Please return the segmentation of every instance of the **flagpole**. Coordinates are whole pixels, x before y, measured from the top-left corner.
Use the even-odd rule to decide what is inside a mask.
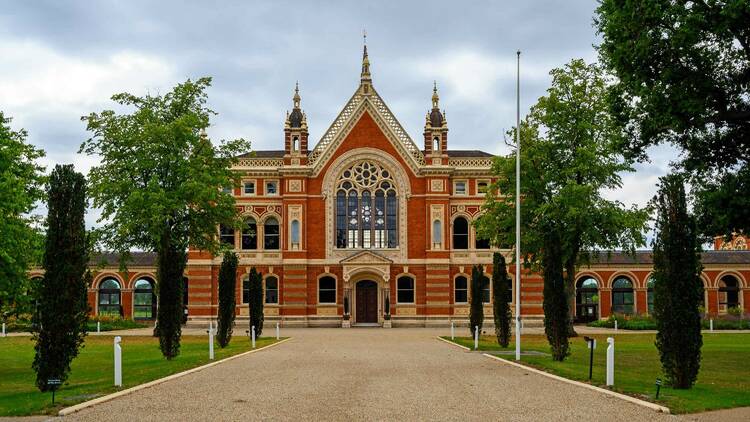
[[[521,334],[520,325],[521,321],[520,306],[520,247],[521,243],[520,238],[520,149],[520,58],[521,51],[517,50],[517,88],[516,92],[517,96],[516,133],[516,196],[515,200],[516,208],[516,241],[515,250],[516,254],[515,271],[515,299],[516,303],[515,310],[516,319],[515,324],[515,343],[516,347],[515,356],[515,360],[520,360],[520,338]]]

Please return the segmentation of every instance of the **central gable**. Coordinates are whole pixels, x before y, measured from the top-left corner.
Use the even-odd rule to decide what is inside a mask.
[[[364,129],[376,137],[384,137],[398,157],[417,175],[421,166],[425,165],[425,161],[421,151],[411,139],[392,113],[373,88],[365,93],[360,89],[353,96],[323,136],[309,156],[309,163],[313,168],[313,174],[317,176],[335,154],[349,138],[351,134]],[[373,123],[379,130],[379,134],[373,133],[370,129]],[[376,146],[360,142],[358,147]]]

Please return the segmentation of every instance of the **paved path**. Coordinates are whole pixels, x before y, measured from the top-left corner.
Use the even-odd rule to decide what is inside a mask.
[[[167,421],[172,420],[535,420],[562,420],[653,421],[678,419],[600,393],[552,380],[455,347],[437,340],[434,336],[446,330],[414,329],[326,329],[284,330],[284,335],[294,336],[292,340],[276,347],[240,358],[85,410],[63,419],[98,421],[111,420]]]

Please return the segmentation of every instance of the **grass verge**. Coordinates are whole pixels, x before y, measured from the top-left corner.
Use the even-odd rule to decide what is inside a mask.
[[[51,405],[51,393],[41,393],[35,386],[35,374],[31,367],[34,356],[34,345],[29,337],[10,337],[0,339],[0,416],[17,416],[46,413],[51,414],[62,408],[121,390],[113,386],[113,336],[91,336],[86,338],[85,346],[72,364],[70,377],[56,394],[55,405]],[[182,336],[180,356],[170,361],[163,358],[156,337],[123,337],[123,389],[131,387],[211,362],[208,358],[207,338],[200,336]],[[234,338],[227,348],[222,349],[215,345],[215,359],[219,360],[251,349],[250,341],[240,335]],[[275,338],[264,337],[257,340],[256,349],[276,342]]]
[[[691,390],[677,390],[662,385],[659,400],[655,399],[655,378],[663,378],[658,352],[654,344],[655,334],[615,334],[615,384],[613,390],[666,406],[674,413],[690,413],[727,408],[750,406],[750,364],[750,334],[736,333],[704,333],[701,368],[696,385]],[[589,351],[582,337],[571,339],[571,355],[563,362],[555,362],[548,356],[522,356],[521,363],[561,376],[579,381],[588,382]],[[607,335],[594,335],[598,343],[594,355],[592,385],[605,386]],[[544,335],[526,335],[522,337],[522,349],[549,352],[549,347]],[[509,349],[503,349],[498,346],[494,337],[485,336],[480,338],[479,350],[490,352],[512,349],[513,340]],[[469,337],[455,338],[456,343],[473,349],[473,339]],[[503,359],[513,359],[512,355],[497,355]]]

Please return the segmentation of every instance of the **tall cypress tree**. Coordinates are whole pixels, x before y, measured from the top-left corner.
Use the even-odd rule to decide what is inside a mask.
[[[42,391],[49,391],[51,387],[47,385],[48,379],[54,378],[64,382],[68,377],[72,360],[76,357],[84,341],[88,317],[87,288],[85,277],[89,257],[84,218],[86,203],[86,182],[83,175],[74,171],[73,165],[57,165],[50,176],[48,191],[48,227],[43,262],[45,274],[39,290],[39,305],[34,324],[35,356],[32,366],[36,373],[36,385]]]
[[[186,248],[178,246],[171,241],[169,234],[165,231],[162,235],[160,251],[157,255],[158,262],[157,275],[159,286],[158,292],[159,298],[157,316],[157,324],[161,350],[164,357],[170,360],[179,355],[181,332],[181,326],[183,314],[183,278],[187,257]]]
[[[238,261],[237,255],[233,252],[224,252],[223,261],[219,273],[218,285],[219,305],[217,339],[221,348],[225,347],[231,342],[232,330],[235,318],[235,312],[236,300],[235,296]]]
[[[656,342],[665,376],[677,390],[691,388],[697,377],[700,367],[702,339],[699,307],[702,303],[703,289],[700,277],[702,266],[700,259],[700,244],[698,240],[695,217],[688,213],[683,178],[673,174],[661,178],[660,188],[655,200],[657,211],[656,227],[657,235],[653,243],[654,271],[652,275],[654,282],[654,313],[658,330]]]
[[[263,307],[264,303],[263,296],[262,275],[253,267],[250,272],[249,277],[249,296],[249,308],[250,322],[249,320],[250,330],[254,326],[256,330],[256,337],[260,337],[263,329],[264,319]]]
[[[509,303],[511,292],[511,283],[508,275],[504,256],[498,252],[493,253],[493,312],[495,327],[495,331],[498,343],[502,347],[508,347],[511,335],[510,326],[511,313]]]
[[[565,285],[563,254],[559,235],[553,226],[544,232],[544,248],[542,252],[542,264],[544,284],[543,295],[543,301],[545,333],[551,348],[553,360],[562,361],[569,355],[568,327],[569,323],[568,306]]]
[[[482,267],[478,265],[472,267],[471,287],[471,291],[469,323],[469,330],[473,338],[475,327],[479,327],[480,334],[483,326],[484,316],[482,298],[482,291],[483,283],[485,280]]]

